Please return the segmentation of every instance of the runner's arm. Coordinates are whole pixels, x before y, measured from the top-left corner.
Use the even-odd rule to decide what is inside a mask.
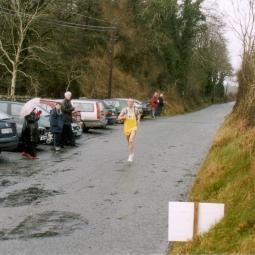
[[[118,117],[118,120],[122,120],[126,119],[126,117],[125,108],[123,109],[122,110]]]
[[[137,120],[140,124],[140,120],[141,116],[140,113],[138,109],[136,109]]]

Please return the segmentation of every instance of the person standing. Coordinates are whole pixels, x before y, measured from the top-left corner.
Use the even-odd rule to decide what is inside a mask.
[[[139,111],[135,106],[134,108],[134,99],[130,98],[129,98],[127,102],[127,104],[128,106],[122,109],[121,112],[118,117],[118,120],[124,120],[124,134],[126,135],[127,143],[128,141],[129,154],[128,161],[131,162],[133,161],[134,155],[134,139],[137,132],[137,123],[139,126],[140,122],[140,116],[141,118]]]
[[[158,107],[158,101],[159,103],[158,96],[157,92],[155,92],[151,99],[152,112],[151,113],[152,118],[155,119],[155,114]]]
[[[62,129],[60,145],[62,148],[65,146],[67,141],[72,146],[79,146],[75,142],[73,134],[71,125],[72,121],[72,113],[76,107],[75,105],[72,105],[71,101],[71,97],[72,93],[68,91],[64,94],[65,97],[63,101],[61,103],[61,110],[63,114],[64,118],[63,129]]]
[[[22,153],[22,155],[27,157],[31,159],[36,159],[40,158],[36,155],[36,143],[39,142],[38,127],[38,121],[40,117],[39,117],[41,113],[40,111],[36,113],[35,114],[35,109],[28,115],[26,115],[24,121],[22,129],[22,137],[24,138],[25,144],[25,149]]]
[[[159,102],[158,103],[158,107],[156,111],[156,114],[154,115],[159,116],[160,116],[164,105],[163,96],[163,94],[160,94],[159,99],[158,97]]]
[[[51,109],[50,118],[50,130],[53,134],[53,147],[52,149],[57,151],[60,150],[60,145],[61,135],[63,127],[64,120],[63,115],[61,111],[61,104],[60,102],[56,102],[56,106],[52,111]]]

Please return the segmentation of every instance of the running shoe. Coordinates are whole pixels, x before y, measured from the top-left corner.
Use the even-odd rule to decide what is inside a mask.
[[[132,162],[133,161],[132,156],[133,155],[129,155],[128,162]]]
[[[30,155],[25,152],[22,152],[22,155],[28,157],[30,157]]]
[[[29,158],[32,159],[38,159],[40,157],[36,156],[31,156],[30,154]]]

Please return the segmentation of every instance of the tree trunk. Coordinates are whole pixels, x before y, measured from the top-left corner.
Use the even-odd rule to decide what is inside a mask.
[[[15,97],[15,89],[16,85],[17,73],[17,69],[15,68],[13,68],[12,78],[11,85],[11,90],[10,95],[12,98]]]

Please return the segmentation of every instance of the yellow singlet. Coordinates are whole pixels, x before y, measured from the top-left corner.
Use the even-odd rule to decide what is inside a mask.
[[[125,135],[130,135],[132,131],[133,131],[137,132],[136,117],[135,112],[134,114],[134,110],[131,112],[130,112],[127,107],[126,109],[128,110],[127,117],[124,121],[124,131]]]

